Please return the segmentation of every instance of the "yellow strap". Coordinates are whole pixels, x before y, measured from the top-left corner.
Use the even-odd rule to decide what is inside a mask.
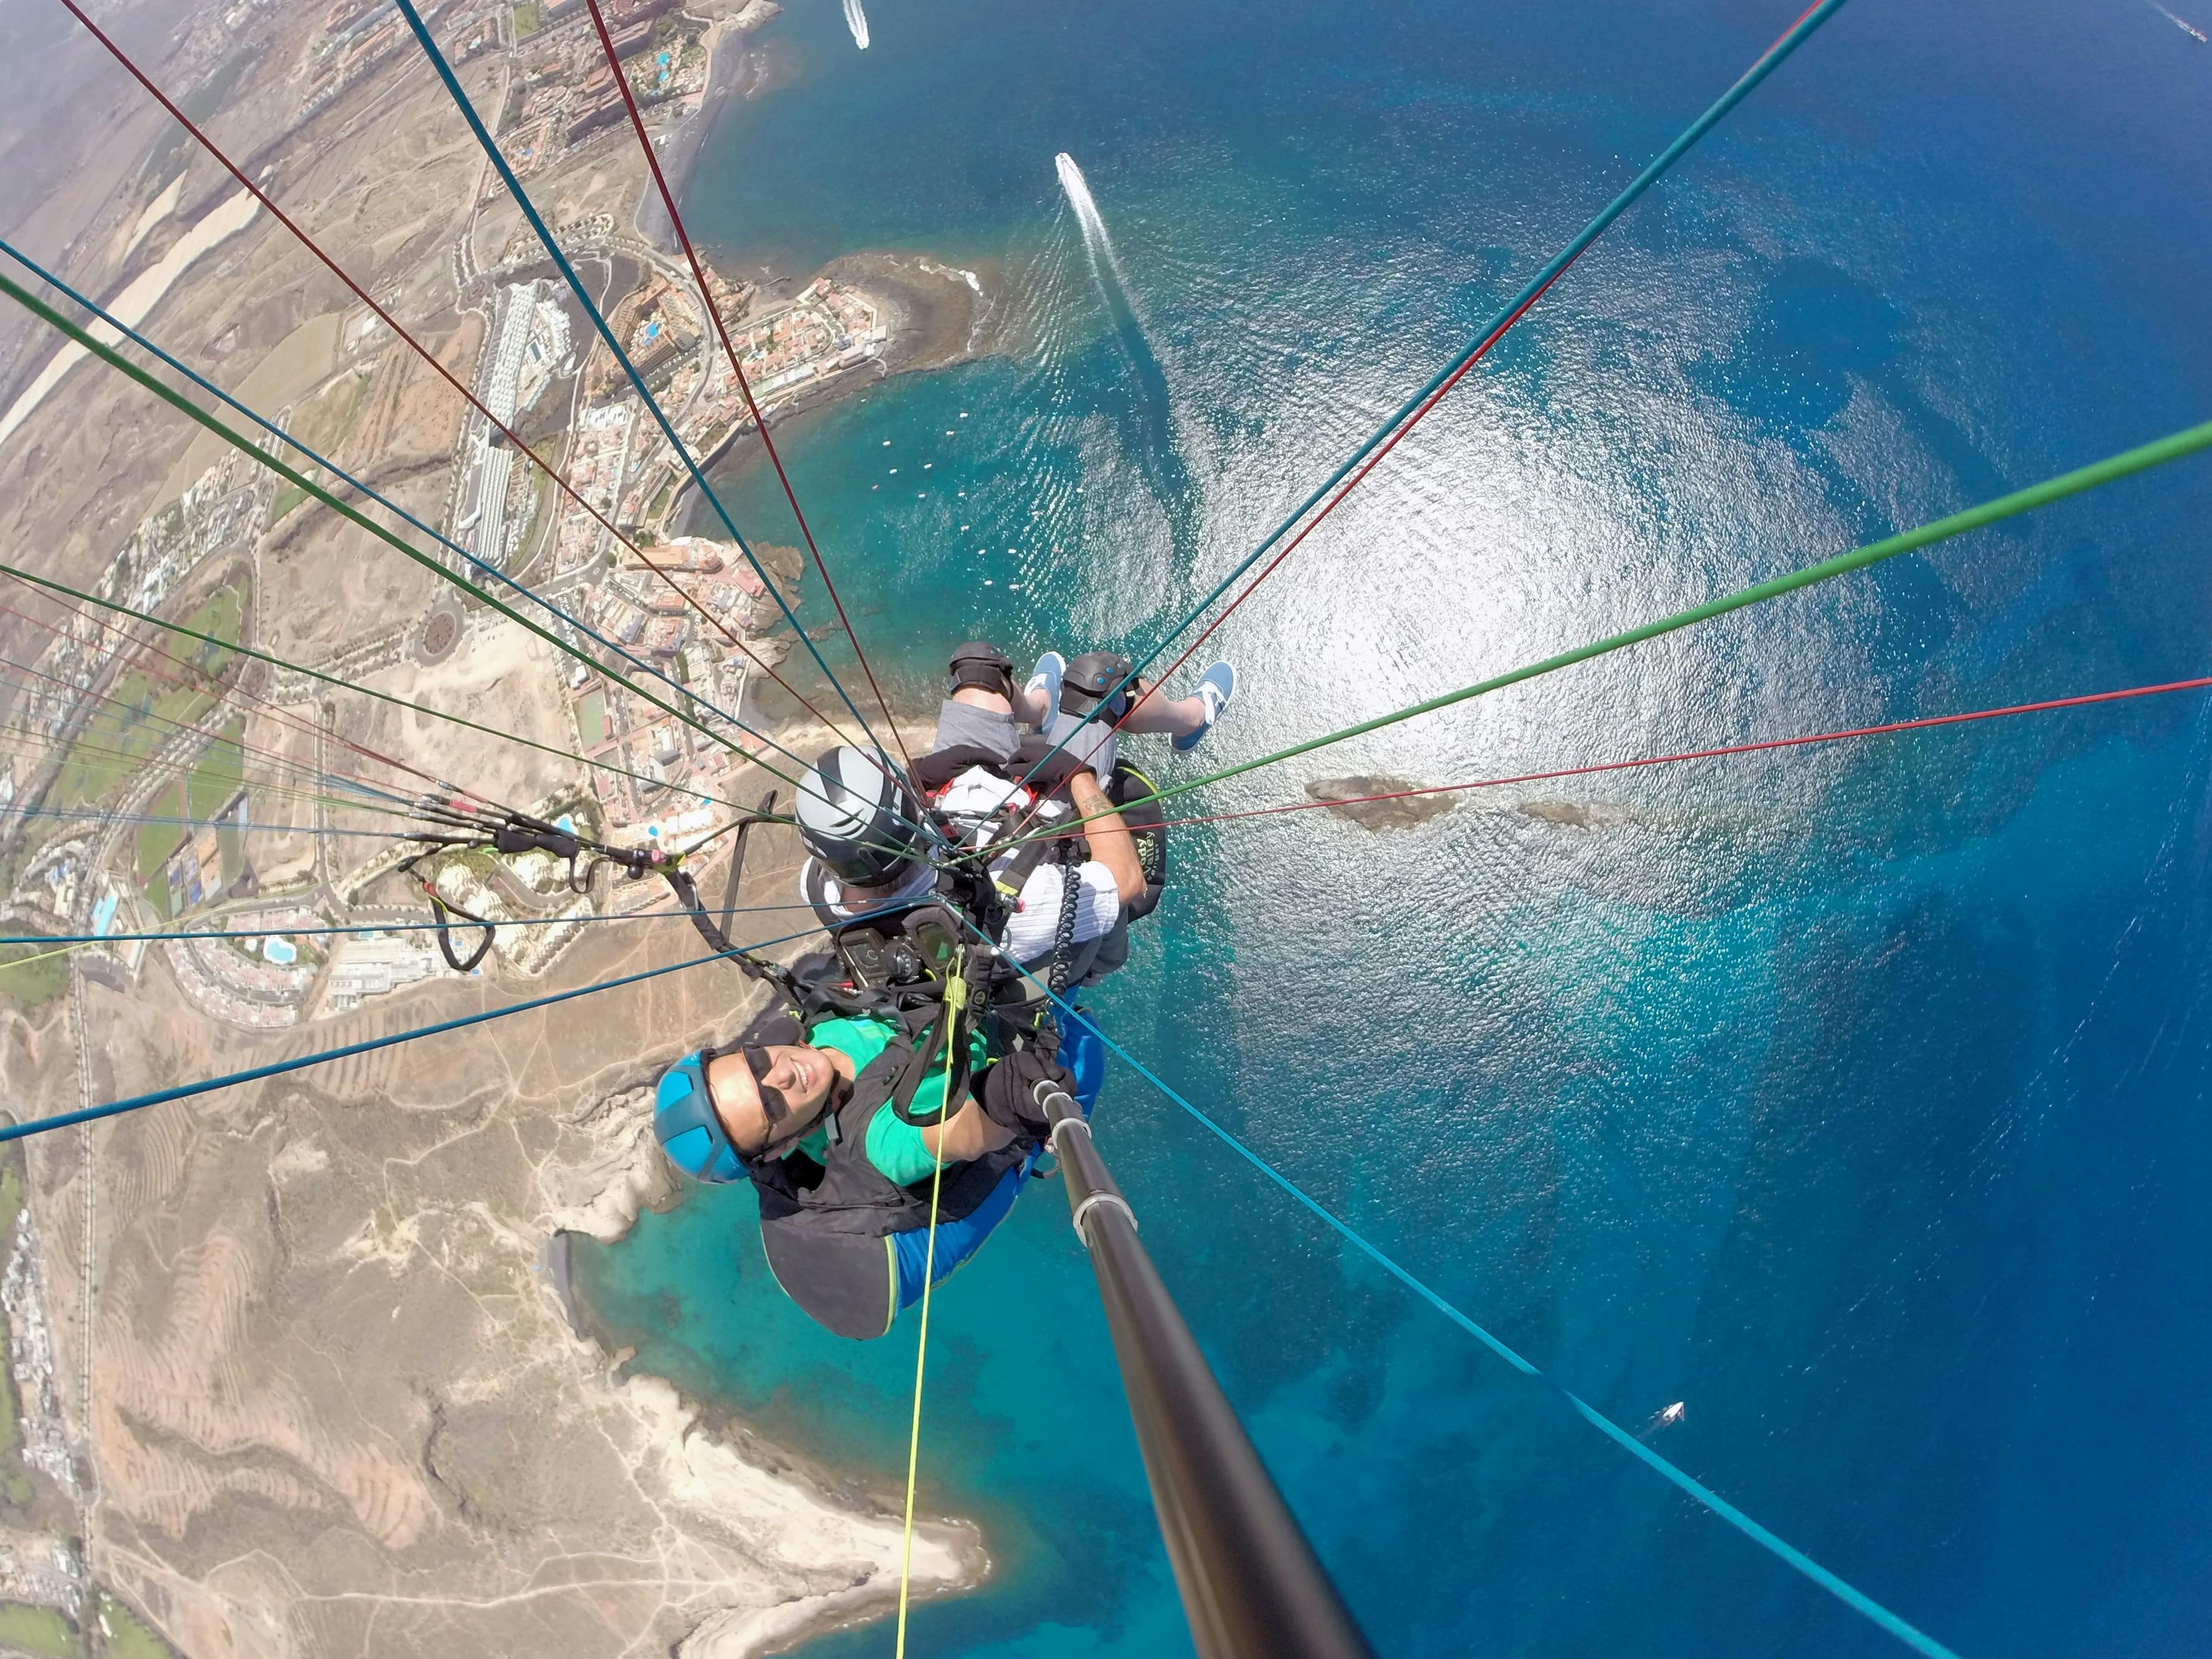
[[[82,941],[78,943],[27,956],[0,961],[0,969],[25,966],[58,956],[63,956],[89,948],[100,941]]]
[[[904,1513],[895,1659],[904,1659],[909,1599],[910,1565],[925,1372],[943,1160],[943,1141],[951,1117],[940,1117],[934,1157],[912,1413]],[[968,988],[962,974],[963,951],[955,954],[945,992],[950,1056],[963,1039],[960,1014],[966,1003]]]

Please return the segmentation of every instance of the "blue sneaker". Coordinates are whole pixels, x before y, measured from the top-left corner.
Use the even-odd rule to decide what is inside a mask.
[[[1204,706],[1205,723],[1196,731],[1186,736],[1177,736],[1172,739],[1172,749],[1181,753],[1195,750],[1234,696],[1237,676],[1232,666],[1224,660],[1213,663],[1202,674],[1195,694]]]
[[[1025,695],[1042,690],[1045,695],[1047,713],[1044,720],[1036,726],[1041,732],[1050,726],[1058,711],[1066,669],[1066,660],[1060,652],[1048,651],[1042,654],[1024,688]]]

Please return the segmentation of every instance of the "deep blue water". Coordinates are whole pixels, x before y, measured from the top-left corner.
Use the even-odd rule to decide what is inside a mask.
[[[1474,796],[1421,828],[1377,835],[1319,812],[1182,834],[1175,892],[1097,1006],[1108,1029],[1445,1294],[1625,1425],[1686,1401],[1655,1445],[1842,1575],[1966,1655],[2179,1652],[2212,1646],[2207,1322],[2212,723],[2194,695]],[[1151,641],[1790,21],[1794,6],[1395,3],[878,4],[862,55],[830,0],[796,0],[767,33],[781,82],[727,115],[686,196],[695,231],[738,263],[799,273],[851,249],[925,250],[994,278],[1004,352],[955,371],[898,379],[787,428],[786,458],[878,667],[920,696],[951,641],[989,632],[1015,650]],[[2212,56],[2139,0],[1922,7],[1856,0],[1594,252],[1218,637],[1244,673],[1242,702],[1194,762],[1248,758],[2027,483],[2212,415],[2212,196],[2203,162]],[[1099,1130],[1164,1273],[1381,1654],[1857,1654],[1895,1645],[1634,1464],[1320,1229],[1139,1079],[1113,1073]],[[1307,781],[1374,770],[1440,782],[2160,681],[2212,665],[2212,464],[2197,460],[1859,576],[1206,791],[1206,811],[1292,800]],[[1055,1189],[1041,1190],[936,1306],[924,1467],[931,1506],[979,1516],[1004,1569],[988,1590],[918,1613],[917,1652],[1049,1659],[1188,1652],[1087,1270]],[[815,1331],[767,1280],[744,1194],[707,1194],[579,1262],[586,1299],[647,1367],[889,1488],[902,1469],[912,1334],[852,1347]],[[1061,149],[1082,164],[1113,244],[1087,250],[1052,167]],[[742,469],[728,490],[741,526],[791,539],[773,481]],[[816,1644],[820,1659],[885,1650],[882,1627]]]

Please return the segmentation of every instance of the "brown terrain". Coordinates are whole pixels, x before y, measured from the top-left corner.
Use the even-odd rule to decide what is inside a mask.
[[[898,1575],[897,1512],[827,1487],[736,1426],[713,1431],[664,1382],[630,1377],[569,1328],[555,1271],[563,1229],[612,1237],[673,1190],[649,1130],[648,1086],[671,1057],[742,1020],[752,989],[716,964],[21,1142],[22,1220],[0,1245],[17,1279],[4,1323],[18,1376],[16,1443],[0,1446],[0,1611],[51,1608],[88,1653],[108,1652],[110,1611],[187,1659],[323,1656],[754,1654],[888,1607]],[[94,14],[147,71],[465,384],[485,361],[495,316],[481,278],[526,228],[420,58],[402,51],[303,116],[303,89],[326,9],[240,0],[194,6],[117,3]],[[565,657],[319,503],[240,462],[225,488],[255,489],[248,512],[158,605],[176,620],[236,594],[242,642],[556,747],[578,745]],[[47,988],[0,963],[0,1106],[19,1120],[94,1105],[685,961],[702,947],[679,921],[588,929],[539,971],[495,956],[477,979],[437,974],[339,1013],[319,992],[295,1024],[264,1031],[210,1018],[181,979],[173,945],[67,957]],[[465,404],[264,211],[176,273],[139,325],[198,369],[431,524],[453,524]],[[0,234],[104,301],[151,271],[239,189],[57,5],[0,5]],[[76,362],[0,443],[0,558],[90,589],[137,530],[228,458],[228,447],[97,362]],[[578,788],[579,765],[236,659],[216,671],[230,702],[147,759],[107,805],[156,812],[214,730],[238,716],[249,748],[415,789],[339,746],[343,738],[495,798],[531,804]],[[254,878],[334,916],[422,899],[362,851],[307,831],[391,827],[365,813],[276,791],[253,797]],[[880,363],[809,398],[973,354],[988,309],[963,274],[910,256],[854,256],[830,273],[873,297],[890,337]],[[635,269],[642,165],[627,128],[615,128],[530,179],[557,225],[609,216],[611,245],[581,255],[588,276]],[[914,1548],[921,1594],[974,1583],[988,1565],[972,1527],[930,1522]],[[0,416],[53,360],[57,339],[14,306],[0,305]],[[500,108],[516,64],[502,40],[459,65],[480,107]],[[794,847],[757,840],[747,891],[789,887]],[[58,763],[61,739],[0,760],[0,776],[30,789]],[[0,612],[0,653],[33,662],[52,635]],[[463,3],[436,16],[441,40],[510,13]],[[531,416],[564,453],[571,380]],[[106,869],[129,868],[131,830],[100,829]],[[0,832],[0,887],[19,876],[27,844]],[[724,33],[715,73],[744,70],[741,37]],[[19,583],[3,581],[0,604],[51,617]],[[459,641],[447,654],[422,647],[433,613]],[[769,781],[741,771],[728,787],[750,800]],[[800,725],[784,734],[803,753],[826,736]],[[136,638],[187,655],[191,643],[138,629]],[[36,705],[0,687],[7,720]]]

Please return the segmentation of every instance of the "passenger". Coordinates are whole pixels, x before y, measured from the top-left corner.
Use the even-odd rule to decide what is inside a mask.
[[[1090,856],[1073,864],[1051,860],[1067,843],[1040,839],[1013,847],[988,861],[988,872],[1006,896],[1009,915],[995,943],[1027,969],[1047,974],[1061,944],[1058,934],[1064,902],[1072,888],[1077,908],[1060,977],[1061,988],[1093,981],[1127,958],[1125,908],[1146,891],[1146,877],[1127,828],[1087,765],[1072,767],[1066,793],[1076,815],[1099,815],[1082,827]],[[936,870],[919,857],[919,837],[905,828],[921,815],[917,799],[861,750],[841,747],[829,751],[802,782],[798,814],[802,838],[811,855],[801,872],[801,892],[826,927],[839,928],[869,913],[929,899],[936,885]],[[1018,793],[1012,780],[981,767],[963,769],[936,798],[937,807],[959,821],[981,824]]]
[[[1087,1118],[1103,1072],[1103,1048],[1097,1036],[1076,1020],[1056,1062],[1031,1049],[1012,1055],[983,1071],[981,1038],[971,1038],[959,1098],[947,1112],[947,1057],[907,1040],[895,1020],[866,1016],[822,1018],[801,1033],[788,1015],[774,1016],[783,1026],[751,1034],[804,1041],[763,1042],[689,1054],[660,1079],[656,1093],[655,1133],[672,1162],[692,1177],[717,1184],[750,1176],[759,1193],[763,1245],[779,1285],[812,1317],[836,1334],[858,1339],[881,1335],[920,1295],[931,1251],[932,1187],[935,1184],[934,1284],[970,1258],[1012,1207],[1048,1131],[1038,1097],[1056,1088],[1074,1097]]]
[[[1046,734],[1051,744],[1092,763],[1103,785],[1110,777],[1115,765],[1115,724],[1125,732],[1169,734],[1176,750],[1188,753],[1202,740],[1235,695],[1236,674],[1225,660],[1209,665],[1191,696],[1170,700],[1132,675],[1129,663],[1110,653],[1087,653],[1070,664],[1057,652],[1046,652],[1019,690],[1013,686],[1012,661],[986,641],[972,641],[957,648],[950,665],[951,688],[940,712],[932,753],[972,746],[996,753],[1002,764],[1013,762],[1022,747],[1016,721]],[[1102,699],[1129,680],[1102,708]]]
[[[1127,662],[1103,653],[1079,658],[1071,669],[1056,653],[1047,653],[1024,688],[1014,688],[1012,661],[985,642],[969,641],[955,652],[933,745],[914,770],[933,809],[981,834],[1010,804],[1030,833],[1052,828],[1051,809],[1030,814],[1043,796],[1065,794],[1089,852],[1079,863],[1059,860],[1068,842],[1021,839],[989,861],[990,872],[1007,897],[1012,914],[997,943],[1025,969],[1042,976],[1059,965],[1056,989],[1093,983],[1127,960],[1129,907],[1154,899],[1128,826],[1106,791],[1115,786],[1116,743],[1109,716],[1137,701],[1126,730],[1170,734],[1184,750],[1202,740],[1233,695],[1236,676],[1225,662],[1210,666],[1193,696],[1169,701],[1139,688],[1119,694],[1102,710],[1099,699],[1129,674]],[[935,875],[919,858],[918,804],[873,758],[850,748],[830,750],[800,788],[797,817],[811,856],[801,873],[801,892],[826,927],[835,928],[866,912],[927,897]],[[1071,895],[1077,908],[1073,928],[1061,939],[1061,915]],[[1020,781],[1042,763],[1035,789]],[[1025,741],[1018,726],[1024,724],[1043,733]]]
[[[779,1285],[824,1328],[853,1338],[880,1335],[922,1290],[934,1192],[936,1279],[965,1261],[1010,1210],[1046,1133],[1039,1092],[1063,1088],[1088,1115],[1103,1070],[1103,1045],[1081,1017],[1004,971],[971,997],[964,1054],[940,1052],[946,1012],[936,989],[902,1001],[896,988],[937,981],[893,972],[870,982],[848,956],[842,1012],[799,1023],[779,1013],[730,1047],[688,1054],[659,1079],[655,1131],[672,1163],[704,1182],[751,1178],[760,1195],[763,1243]],[[1124,729],[1164,733],[1188,750],[1209,731],[1235,689],[1226,664],[1214,665],[1189,699],[1158,699],[1139,687],[1108,699],[1128,665],[1100,653],[1069,665],[1050,653],[1018,690],[1007,659],[974,643],[957,652],[934,746],[914,770],[932,811],[978,845],[1018,830],[987,866],[1007,912],[997,941],[1003,953],[1057,990],[1091,982],[1126,960],[1129,906],[1158,899],[1110,788],[1127,792],[1132,775],[1117,769],[1110,721],[1136,705]],[[926,918],[947,852],[923,826],[926,807],[905,781],[858,749],[828,750],[800,785],[796,815],[808,854],[801,891],[847,951],[887,911]],[[915,942],[886,921],[871,946],[886,957]],[[1028,825],[1062,821],[1083,817],[1079,836],[1029,837]],[[1002,1054],[987,1069],[986,1032]],[[1024,741],[1018,721],[1042,732]]]

